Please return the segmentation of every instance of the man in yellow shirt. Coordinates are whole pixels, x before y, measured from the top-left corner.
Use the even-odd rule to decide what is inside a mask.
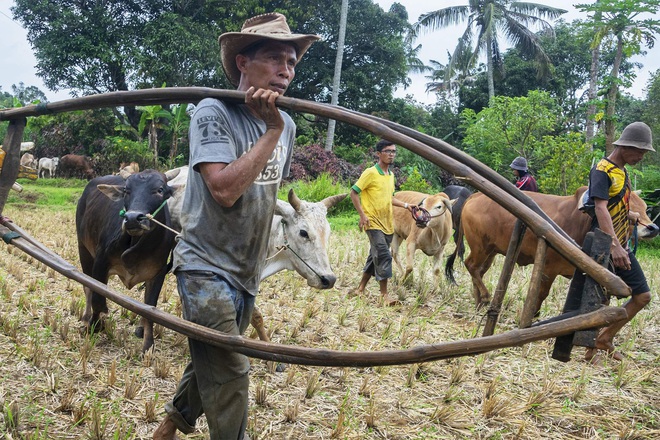
[[[394,305],[398,303],[397,299],[389,296],[387,288],[388,281],[392,276],[392,258],[390,247],[394,231],[393,206],[411,210],[411,206],[393,197],[395,189],[395,178],[390,168],[396,155],[396,147],[393,143],[386,140],[380,140],[376,146],[378,161],[374,166],[366,169],[351,189],[351,199],[360,217],[359,228],[367,233],[370,243],[370,252],[363,270],[363,275],[360,283],[355,293],[361,295],[364,291],[369,280],[374,276],[379,283],[384,305]]]
[[[593,226],[612,236],[611,254],[610,258],[614,273],[622,279],[631,289],[632,297],[624,306],[629,316],[625,319],[614,323],[602,329],[595,341],[595,348],[587,349],[584,359],[595,362],[599,359],[595,357],[599,349],[609,353],[615,360],[622,360],[624,356],[615,349],[613,341],[619,330],[650,302],[651,296],[650,289],[641,267],[628,245],[630,224],[639,220],[639,213],[630,210],[630,181],[625,165],[634,165],[641,161],[646,153],[655,151],[652,145],[652,133],[650,127],[642,122],[634,122],[626,127],[618,140],[613,143],[615,147],[612,153],[595,165],[590,174],[589,187],[590,201],[595,207],[595,217]]]

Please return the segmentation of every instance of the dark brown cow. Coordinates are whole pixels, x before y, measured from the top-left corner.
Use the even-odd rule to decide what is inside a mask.
[[[73,154],[68,154],[61,157],[59,161],[59,167],[58,169],[61,176],[70,178],[72,177],[90,180],[96,176],[90,159],[84,156]]]
[[[153,214],[155,219],[166,225],[170,225],[170,216],[165,202],[177,188],[168,187],[166,175],[154,170],[146,170],[140,173],[131,175],[125,182],[122,177],[113,175],[96,178],[88,183],[78,203],[76,214],[76,227],[82,272],[105,284],[111,275],[117,275],[125,286],[130,289],[139,283],[145,282],[144,303],[155,307],[168,267],[167,261],[174,244],[174,233],[149,220],[146,214]],[[86,304],[83,320],[90,331],[100,330],[108,310],[106,298],[85,286]],[[143,351],[147,351],[153,344],[153,323],[143,318],[142,322],[144,333]],[[142,332],[139,327],[136,332],[140,337]]]
[[[481,192],[471,196],[464,205],[459,230],[464,234],[471,252],[464,263],[472,277],[474,298],[478,306],[490,302],[489,292],[483,281],[483,277],[490,267],[497,254],[505,255],[509,244],[516,218],[504,208]],[[585,236],[591,225],[591,218],[578,210],[578,202],[587,187],[580,187],[573,196],[558,196],[532,192],[526,192],[552,220],[570,236],[578,245],[582,245]],[[575,267],[553,250],[549,249],[546,258],[539,294],[539,302],[536,309],[537,313],[543,301],[548,296],[552,283],[559,274],[569,279],[573,276]],[[640,222],[646,225],[638,225],[637,230],[639,238],[652,238],[658,235],[658,229],[650,220],[646,214],[646,204],[634,191],[631,195],[631,210],[641,214]],[[533,232],[528,231],[525,235],[517,263],[522,266],[534,263],[537,239]],[[447,260],[446,271],[448,276],[452,269],[455,253]]]

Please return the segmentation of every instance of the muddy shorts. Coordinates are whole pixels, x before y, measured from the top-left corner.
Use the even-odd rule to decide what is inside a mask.
[[[364,267],[363,271],[370,274],[375,277],[377,281],[392,278],[392,256],[390,250],[390,246],[394,235],[384,233],[380,230],[371,229],[366,231],[370,242],[370,252]]]

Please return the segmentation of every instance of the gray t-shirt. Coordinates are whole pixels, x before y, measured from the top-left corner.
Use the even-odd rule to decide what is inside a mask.
[[[181,216],[182,232],[174,252],[174,270],[205,270],[221,275],[234,287],[256,295],[267,254],[272,218],[277,198],[277,192],[282,178],[288,176],[295,137],[295,125],[289,115],[281,111],[285,127],[277,146],[263,171],[256,180],[231,208],[224,208],[214,200],[199,172],[199,163],[230,163],[249,151],[266,130],[265,123],[251,114],[246,106],[226,103],[209,97],[199,103],[191,119],[190,134],[190,171],[187,182]]]

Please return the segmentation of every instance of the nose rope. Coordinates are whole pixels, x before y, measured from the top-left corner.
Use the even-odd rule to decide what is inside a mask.
[[[416,206],[412,206],[412,210],[411,214],[416,223],[419,228],[424,228],[428,225],[429,221],[433,218],[439,217],[443,215],[447,209],[447,207],[445,204],[439,214],[434,215],[430,215],[429,211],[422,207],[418,205]],[[423,203],[423,199],[419,204]]]
[[[634,224],[631,240],[633,244],[633,248],[632,251],[633,255],[636,255],[636,253],[638,245],[638,235],[637,226],[638,224],[642,224],[644,226],[648,226],[636,220],[635,225]]]
[[[274,258],[282,252],[287,249],[288,249],[304,264],[323,282],[323,277],[310,266],[303,258],[298,255],[293,248],[289,245],[288,238],[285,228],[285,223],[283,219],[280,223],[281,223],[283,233],[284,241],[284,245],[277,247],[278,251],[272,256],[267,258],[266,261],[270,260]]]
[[[166,205],[167,201],[166,199],[154,212],[153,214],[145,214],[144,217],[170,231],[177,235],[180,235],[180,232],[155,219],[155,217],[160,210]],[[126,209],[121,209],[119,212],[120,217],[125,217],[126,213]]]

